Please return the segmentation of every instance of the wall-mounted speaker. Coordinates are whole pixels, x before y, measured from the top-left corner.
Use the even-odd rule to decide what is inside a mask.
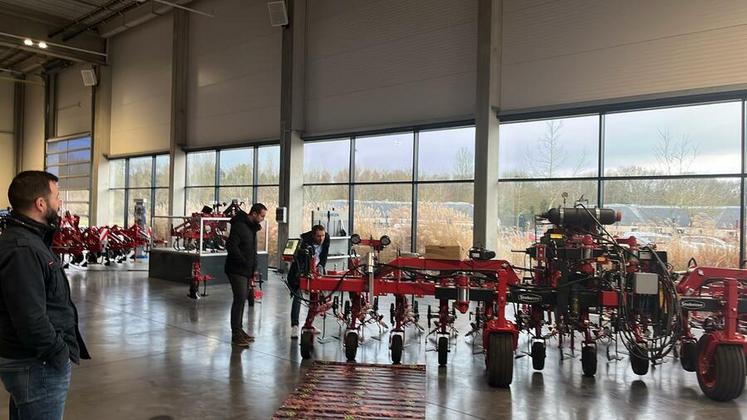
[[[268,5],[269,14],[271,26],[276,27],[280,26],[284,26],[288,24],[288,19],[286,5],[285,1],[269,1],[267,5]]]
[[[97,79],[95,71],[93,68],[87,68],[81,70],[81,74],[83,81],[84,86],[89,87],[98,85],[97,84]]]

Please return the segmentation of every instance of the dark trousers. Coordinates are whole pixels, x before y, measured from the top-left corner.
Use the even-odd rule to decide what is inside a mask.
[[[233,299],[231,309],[231,329],[234,330],[242,329],[243,322],[242,322],[245,304],[248,298],[249,289],[248,288],[248,278],[240,275],[232,274],[228,274],[228,276],[231,286],[233,294]]]
[[[298,289],[291,291],[292,300],[291,311],[291,326],[298,326],[299,324],[300,309],[301,305],[301,299],[300,297],[301,291]]]

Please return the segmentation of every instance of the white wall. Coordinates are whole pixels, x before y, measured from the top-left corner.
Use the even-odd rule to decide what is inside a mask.
[[[281,46],[282,30],[269,25],[267,4],[266,0],[206,0],[193,4],[200,10],[208,10],[216,16],[212,19],[196,15],[190,15],[188,98],[188,145],[193,146],[218,145],[279,137],[281,60]]]
[[[111,114],[111,137],[110,154],[115,155],[164,151],[169,150],[170,136],[172,65],[172,15],[169,14],[149,21],[112,38],[110,42],[110,53],[112,81]]]
[[[22,156],[22,170],[44,170],[44,164],[45,144],[44,121],[44,88],[40,77],[32,76],[28,79],[40,84],[26,84],[24,90],[24,114]]]
[[[390,0],[315,0],[308,2],[306,81],[306,135],[396,126],[473,117],[476,91],[477,0],[422,0],[412,1]]]
[[[14,83],[6,80],[0,80],[0,208],[4,208],[8,206],[7,191],[11,181],[15,174],[15,150],[13,130],[14,120]]]
[[[92,88],[84,86],[80,70],[91,66],[75,65],[66,69],[59,74],[57,78],[56,119],[57,117],[56,136],[60,137],[87,132],[91,132],[92,116]]]
[[[618,98],[700,89],[707,89],[747,83],[747,54],[747,2],[736,0],[689,1],[669,0],[628,0],[624,1],[568,0],[560,2],[550,2],[539,0],[504,0],[501,110],[522,109],[594,101],[613,101]]]

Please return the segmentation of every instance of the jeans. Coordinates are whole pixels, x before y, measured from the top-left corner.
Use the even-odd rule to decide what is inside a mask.
[[[6,390],[10,393],[9,420],[63,420],[64,409],[71,378],[72,363],[68,360],[62,368],[56,368],[45,362],[41,362],[36,359],[12,359],[0,358],[0,377]]]
[[[242,329],[243,325],[242,321],[245,303],[248,297],[248,278],[246,277],[234,274],[228,274],[228,276],[231,286],[233,294],[233,300],[231,308],[230,322],[232,331]]]

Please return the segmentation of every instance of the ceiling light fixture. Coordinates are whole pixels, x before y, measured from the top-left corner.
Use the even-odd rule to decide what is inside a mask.
[[[33,46],[33,44],[34,44],[32,40],[28,38],[27,38],[22,42],[27,46]]]
[[[47,44],[43,41],[41,41],[38,43],[38,47],[42,49],[46,49],[47,48]]]

